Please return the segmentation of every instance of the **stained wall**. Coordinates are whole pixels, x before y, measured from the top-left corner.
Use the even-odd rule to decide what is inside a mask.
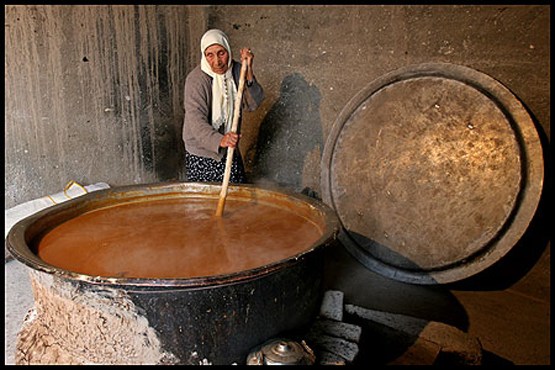
[[[188,67],[190,8],[183,6],[129,6],[33,5],[33,6],[5,6],[5,192],[6,208],[27,200],[61,191],[68,181],[74,180],[82,184],[105,182],[114,185],[145,183],[180,177],[180,127],[182,119],[182,87]]]
[[[461,64],[487,74],[505,85],[521,100],[535,121],[541,136],[547,141],[550,136],[550,7],[546,5],[267,5],[263,6],[109,5],[5,5],[5,116],[4,120],[5,208],[60,191],[70,179],[85,184],[106,182],[113,186],[184,179],[181,131],[183,115],[182,94],[185,77],[198,61],[198,41],[207,27],[221,28],[230,36],[235,54],[243,46],[250,46],[255,54],[255,71],[266,92],[266,99],[257,112],[245,113],[241,147],[251,179],[258,183],[278,184],[296,191],[308,188],[320,193],[321,156],[334,122],[348,102],[371,81],[398,68],[422,63],[439,62]],[[513,288],[517,297],[531,297],[532,302],[545,302],[550,292],[550,249],[548,245],[532,272]],[[494,353],[522,359],[519,363],[547,362],[550,349],[523,342],[516,332],[513,346]],[[504,331],[513,329],[501,316],[487,312],[483,323],[473,321],[470,332],[476,331],[490,350],[504,345],[486,324],[494,320]],[[380,297],[398,292],[389,285],[375,285]],[[528,246],[535,250],[543,249],[544,235],[536,232],[538,241]],[[537,334],[546,345],[549,334],[539,330]],[[477,308],[483,307],[484,294],[476,296]],[[413,296],[407,294],[407,306],[414,307]],[[535,346],[539,354],[527,351],[527,346]]]
[[[373,80],[398,68],[420,63],[441,62],[460,64],[488,74],[509,88],[527,107],[545,137],[550,137],[550,52],[549,43],[550,8],[542,5],[313,5],[186,6],[172,5],[22,5],[5,7],[5,194],[6,208],[30,199],[60,191],[70,179],[86,184],[104,181],[112,186],[184,179],[181,131],[183,114],[182,93],[185,76],[198,61],[198,40],[207,27],[217,27],[229,34],[236,56],[240,47],[250,46],[255,54],[254,71],[266,90],[266,100],[256,112],[245,114],[240,147],[252,182],[277,184],[298,191],[307,188],[320,193],[320,161],[327,137],[338,115],[353,96]]]

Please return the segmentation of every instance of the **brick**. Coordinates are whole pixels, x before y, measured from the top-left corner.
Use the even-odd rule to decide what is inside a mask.
[[[339,356],[348,361],[351,362],[354,360],[359,351],[359,348],[357,344],[343,339],[330,336],[326,335],[319,335],[312,337],[307,335],[307,340],[314,346],[317,352],[324,350],[332,353]]]
[[[481,364],[482,358],[482,346],[479,340],[455,327],[441,322],[427,320],[406,315],[385,312],[368,309],[352,305],[345,305],[345,311],[358,317],[384,325],[397,331],[412,339],[414,346],[408,354],[413,356],[418,353],[418,357],[423,358],[423,354],[428,349],[430,357],[437,357],[434,352],[439,348],[439,354],[453,363],[468,365],[477,365]]]
[[[358,343],[359,342],[362,330],[361,327],[353,324],[331,320],[320,319],[315,321],[315,322],[310,329],[309,333],[315,336],[325,334],[336,337],[342,338],[352,342]]]
[[[339,291],[328,290],[324,294],[321,305],[320,310],[320,317],[338,321],[342,321],[343,317],[343,304],[344,296],[343,292]]]
[[[320,350],[318,354],[317,359],[318,364],[321,365],[347,365],[346,360],[342,358],[342,357],[330,352],[324,350]]]

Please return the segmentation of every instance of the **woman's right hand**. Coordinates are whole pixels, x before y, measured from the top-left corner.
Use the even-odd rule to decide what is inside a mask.
[[[232,132],[227,132],[222,138],[220,142],[220,147],[226,147],[235,148],[237,144],[240,137],[240,135],[236,133]]]
[[[241,58],[241,62],[242,64],[244,60],[245,61],[247,62],[247,73],[246,77],[247,81],[252,81],[254,77],[253,67],[253,63],[254,55],[251,49],[249,48],[241,48],[240,50]]]

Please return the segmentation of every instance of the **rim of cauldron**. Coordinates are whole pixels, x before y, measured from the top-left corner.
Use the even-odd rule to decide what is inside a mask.
[[[45,230],[36,224],[41,220],[46,224],[48,220],[46,218],[65,213],[63,221],[50,225],[47,229],[58,225],[85,211],[97,209],[87,203],[94,205],[100,204],[107,199],[121,199],[130,200],[150,197],[158,199],[174,197],[178,194],[185,194],[189,191],[201,197],[213,198],[219,194],[220,185],[211,183],[183,182],[164,182],[162,183],[118,186],[89,193],[42,210],[19,221],[11,228],[5,241],[7,249],[15,259],[35,270],[59,277],[101,285],[131,286],[160,288],[164,287],[196,289],[241,283],[274,273],[301,262],[317,249],[321,249],[333,243],[339,232],[339,221],[334,211],[324,203],[303,194],[278,187],[259,187],[254,184],[230,184],[228,188],[228,196],[241,191],[254,193],[260,191],[306,204],[318,212],[324,221],[322,236],[314,242],[311,247],[291,257],[254,268],[227,274],[182,278],[129,278],[91,275],[63,269],[50,264],[41,259],[35,254],[28,243]]]

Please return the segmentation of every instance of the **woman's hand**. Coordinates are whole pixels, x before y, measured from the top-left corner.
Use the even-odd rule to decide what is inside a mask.
[[[240,136],[239,134],[231,132],[227,132],[222,138],[220,142],[220,147],[226,147],[235,148],[239,140]]]
[[[241,60],[242,64],[245,60],[247,64],[247,73],[246,77],[247,81],[252,81],[254,77],[253,68],[253,63],[254,55],[251,49],[249,48],[241,48],[240,51],[241,56]]]

